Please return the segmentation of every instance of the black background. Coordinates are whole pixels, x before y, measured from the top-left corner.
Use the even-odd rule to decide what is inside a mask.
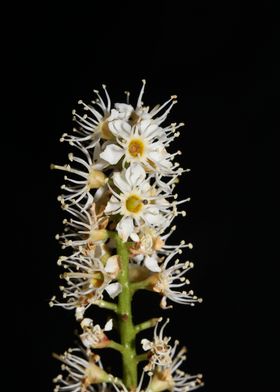
[[[64,163],[68,150],[58,140],[60,135],[71,128],[71,112],[80,98],[88,102],[93,96],[92,90],[106,84],[114,102],[123,100],[123,90],[130,90],[132,99],[138,95],[142,78],[148,79],[144,102],[151,105],[162,102],[173,93],[180,98],[169,119],[187,123],[177,144],[183,152],[181,162],[192,170],[177,187],[181,197],[192,196],[187,218],[177,220],[178,229],[173,241],[183,238],[194,243],[194,250],[184,256],[196,263],[191,275],[192,286],[204,299],[203,304],[193,308],[177,306],[167,313],[172,319],[167,331],[187,345],[189,352],[187,365],[190,372],[202,372],[205,377],[205,391],[229,391],[273,390],[274,374],[269,364],[275,345],[272,332],[275,327],[276,307],[272,308],[271,302],[277,287],[270,282],[276,258],[269,257],[273,237],[269,234],[275,212],[271,205],[277,176],[271,172],[277,161],[272,148],[275,141],[279,62],[279,35],[276,7],[267,1],[251,5],[247,2],[201,2],[191,1],[121,2],[68,2],[63,9],[42,2],[37,6],[16,8],[4,14],[7,24],[3,31],[3,63],[8,66],[1,77],[7,88],[4,98],[7,104],[3,117],[7,122],[3,130],[2,163],[3,194],[8,197],[2,205],[8,244],[4,242],[7,290],[2,301],[9,311],[4,313],[5,336],[11,357],[6,363],[12,374],[11,382],[14,387],[40,392],[52,390],[51,381],[59,367],[51,357],[53,351],[62,351],[73,344],[76,325],[71,312],[48,308],[48,300],[56,292],[59,281],[56,259],[60,252],[53,235],[61,230],[62,215],[56,201],[62,176],[49,170],[49,162]],[[159,313],[156,307],[158,298],[142,297],[137,297],[138,318]]]

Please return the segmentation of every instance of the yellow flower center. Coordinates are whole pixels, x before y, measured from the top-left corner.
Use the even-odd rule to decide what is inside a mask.
[[[102,272],[101,271],[97,271],[93,273],[93,276],[91,280],[91,284],[96,288],[97,288],[101,287],[104,281],[104,276]]]
[[[135,157],[142,156],[144,152],[144,144],[142,140],[140,139],[132,139],[129,143],[128,147],[128,151],[132,157]]]
[[[133,213],[137,213],[142,209],[143,205],[141,198],[136,195],[130,195],[126,200],[126,207],[128,211]]]

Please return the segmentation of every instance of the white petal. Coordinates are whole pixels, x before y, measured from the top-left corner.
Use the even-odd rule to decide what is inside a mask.
[[[127,180],[132,187],[139,186],[144,180],[146,176],[145,170],[144,169],[141,165],[137,163],[134,163],[126,170],[125,175]]]
[[[107,118],[108,122],[115,120],[119,118],[119,114],[118,110],[114,109],[112,109],[111,112],[110,116]]]
[[[149,126],[149,125],[153,124],[151,123],[151,119],[144,119],[146,120],[142,120],[139,125],[139,128],[141,132],[142,134]],[[156,125],[155,125],[156,127],[158,126]]]
[[[116,103],[115,106],[119,113],[119,115],[124,114],[128,117],[125,119],[128,119],[129,118],[133,110],[134,110],[132,106],[128,104],[122,103]]]
[[[148,155],[151,160],[155,162],[161,162],[162,158],[163,160],[163,156],[160,152],[154,151],[150,151]]]
[[[76,319],[77,320],[82,320],[83,318],[84,313],[85,311],[85,307],[81,306],[78,306],[76,309],[75,313]]]
[[[94,343],[94,340],[91,334],[92,333],[86,332],[82,334],[81,333],[80,338],[83,344],[86,348],[90,348]]]
[[[147,268],[153,272],[160,272],[161,270],[161,269],[158,264],[157,259],[154,257],[146,256],[145,261],[144,259],[144,264],[146,267]]]
[[[139,242],[140,240],[139,236],[134,232],[130,234],[130,238],[135,242]]]
[[[126,121],[117,119],[113,121],[108,124],[110,130],[115,136],[120,137],[120,135],[123,139],[127,139],[130,136],[131,132],[131,126]]]
[[[131,187],[124,177],[123,174],[119,172],[115,172],[113,175],[113,181],[116,186],[120,189],[122,193],[130,192],[131,191]]]
[[[137,263],[141,263],[139,262],[143,261],[144,255],[140,254],[135,256],[134,255],[133,260]]]
[[[171,162],[166,159],[162,159],[160,162],[161,167],[165,167],[165,168],[170,170],[171,169],[173,165],[172,166],[172,162]]]
[[[145,121],[141,121],[139,128],[140,131],[142,135],[146,138],[152,138],[163,133],[162,129],[155,124],[151,123],[151,121],[149,120],[143,120]]]
[[[148,211],[144,214],[146,221],[149,223],[147,224],[158,225],[163,224],[165,220],[158,210],[155,214],[153,211]]]
[[[81,323],[81,325],[82,329],[87,328],[89,328],[93,326],[93,320],[89,318],[84,318]]]
[[[124,154],[124,150],[120,147],[114,144],[109,144],[105,149],[100,155],[101,158],[108,162],[112,165],[116,164],[121,158]]]
[[[150,350],[152,346],[151,342],[147,339],[142,339],[141,342],[143,350],[146,351]]]
[[[134,229],[133,219],[130,217],[123,217],[119,223],[118,224],[116,228],[121,239],[126,242],[129,236],[130,236]]]
[[[146,181],[143,185],[142,187],[141,185],[141,190],[144,192],[148,192],[151,187],[149,183],[147,182]]]
[[[105,270],[108,274],[109,274],[114,278],[116,278],[118,274],[120,267],[119,269],[119,264],[118,260],[119,256],[118,255],[114,255],[114,256],[109,257],[106,263]]]
[[[120,283],[116,282],[117,283],[112,283],[108,285],[105,289],[107,293],[108,293],[111,298],[114,298],[119,295],[119,294],[122,290],[122,287]]]
[[[119,209],[121,205],[119,200],[114,196],[112,196],[108,202],[104,211],[106,213],[111,213]]]
[[[105,324],[104,331],[108,331],[112,330],[113,326],[113,320],[111,319]]]

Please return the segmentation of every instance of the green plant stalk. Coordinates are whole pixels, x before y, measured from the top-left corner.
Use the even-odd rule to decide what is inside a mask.
[[[123,371],[123,379],[125,384],[128,389],[136,389],[137,383],[137,363],[135,345],[135,336],[136,334],[132,319],[131,302],[132,304],[132,294],[130,288],[128,273],[129,255],[127,244],[122,241],[118,235],[113,236],[116,241],[117,253],[120,259],[120,272],[118,278],[119,283],[122,285],[122,291],[119,295],[118,308],[119,320],[120,336],[121,344],[123,347],[122,355]]]

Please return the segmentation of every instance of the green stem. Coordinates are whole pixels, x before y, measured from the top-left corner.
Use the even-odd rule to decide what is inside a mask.
[[[115,304],[107,301],[101,300],[99,300],[95,302],[95,305],[99,306],[100,308],[104,308],[110,310],[111,310],[117,313],[118,311],[118,306]]]
[[[120,344],[112,340],[110,340],[110,343],[104,348],[111,348],[116,350],[120,352],[121,353],[125,352],[124,351],[124,347]]]
[[[136,358],[137,363],[139,363],[139,362],[148,360],[148,353],[144,353],[137,355]]]
[[[146,321],[139,324],[135,326],[135,332],[136,334],[146,329],[148,329],[155,326],[159,319],[157,318],[153,318],[151,319]]]
[[[152,286],[152,281],[151,276],[146,279],[138,282],[135,282],[130,285],[131,295],[133,296],[136,291],[139,290],[143,289],[147,289]]]
[[[128,273],[129,255],[127,244],[122,241],[119,236],[115,235],[117,253],[120,258],[120,272],[118,278],[119,283],[122,285],[122,290],[119,295],[118,308],[121,344],[123,347],[122,355],[123,371],[123,379],[125,384],[128,389],[136,389],[137,383],[137,365],[135,345],[135,330],[132,319],[131,305],[132,299],[132,294],[130,288]]]

